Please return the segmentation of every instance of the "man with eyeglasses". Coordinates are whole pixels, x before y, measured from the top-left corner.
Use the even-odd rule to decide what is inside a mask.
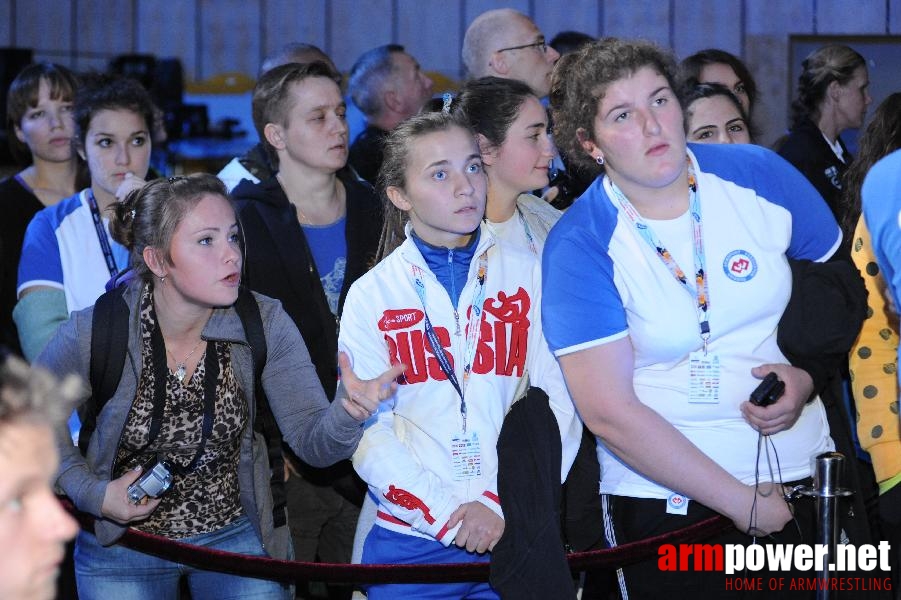
[[[470,77],[494,76],[519,80],[529,85],[539,98],[548,95],[552,69],[559,56],[555,50],[547,45],[543,34],[529,17],[513,9],[498,9],[483,13],[472,22],[466,32],[463,44],[462,57]]]
[[[475,79],[486,76],[493,76],[521,81],[527,84],[539,98],[545,98],[549,94],[552,70],[560,55],[554,48],[547,44],[543,34],[529,17],[513,9],[496,9],[480,14],[470,25],[464,37],[462,57],[470,78]],[[551,165],[551,184],[540,194],[550,203],[558,209],[567,208],[589,183],[579,181],[566,170],[565,160],[555,149],[555,157]]]

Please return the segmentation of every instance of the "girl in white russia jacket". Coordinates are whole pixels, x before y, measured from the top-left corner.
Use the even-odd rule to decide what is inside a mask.
[[[415,117],[396,128],[387,141],[381,179],[386,211],[379,263],[353,285],[348,293],[341,322],[339,345],[348,356],[356,373],[364,379],[383,373],[390,363],[408,366],[396,391],[366,423],[363,438],[353,457],[354,467],[380,501],[376,523],[366,538],[362,563],[439,563],[486,562],[505,525],[497,492],[497,440],[506,412],[529,384],[547,392],[563,441],[562,482],[578,448],[582,428],[555,360],[547,347],[540,324],[540,263],[532,253],[497,242],[489,226],[483,223],[487,183],[474,135],[459,119],[439,112]],[[383,584],[368,587],[369,599],[404,597],[498,597],[487,583],[446,584]]]

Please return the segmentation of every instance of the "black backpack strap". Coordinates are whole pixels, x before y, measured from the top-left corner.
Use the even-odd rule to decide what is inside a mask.
[[[123,297],[124,286],[104,293],[95,303],[92,319],[92,333],[90,349],[90,360],[89,381],[92,392],[91,396],[79,412],[81,423],[78,445],[81,452],[85,455],[90,438],[96,427],[96,419],[106,403],[114,394],[120,381],[127,353],[128,341],[128,307]]]
[[[250,291],[241,287],[235,305],[235,309],[241,321],[251,349],[254,374],[254,394],[256,409],[254,428],[264,436],[267,445],[270,469],[270,482],[273,500],[273,519],[276,528],[287,524],[286,499],[284,480],[284,458],[282,452],[282,436],[271,410],[262,383],[262,373],[267,360],[267,347],[262,320],[256,300]]]

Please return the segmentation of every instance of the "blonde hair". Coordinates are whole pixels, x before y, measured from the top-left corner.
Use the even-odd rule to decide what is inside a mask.
[[[111,237],[129,249],[129,267],[146,282],[152,280],[152,273],[144,262],[143,251],[147,247],[160,249],[166,261],[171,263],[170,244],[176,228],[188,212],[194,208],[204,196],[209,194],[229,198],[225,185],[213,174],[198,173],[187,176],[156,179],[129,193],[124,200],[112,207],[113,214],[110,223]]]
[[[48,371],[39,367],[30,367],[22,360],[11,354],[3,359],[0,369],[0,432],[4,425],[12,423],[29,422],[48,425],[52,428],[62,426],[70,415],[78,398],[85,397],[86,389],[82,381],[76,375],[69,375],[60,380]]]

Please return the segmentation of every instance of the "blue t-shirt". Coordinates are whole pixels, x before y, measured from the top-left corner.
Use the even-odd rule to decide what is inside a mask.
[[[863,217],[870,232],[873,251],[881,273],[889,288],[896,308],[901,307],[899,300],[901,296],[901,150],[897,150],[882,159],[871,168],[864,181],[861,192]],[[901,381],[901,371],[897,374]]]
[[[901,240],[901,149],[883,158],[872,167],[865,178],[861,191],[863,216],[871,235],[872,245],[880,270],[891,291],[896,307],[901,307],[898,300],[901,295]]]
[[[346,216],[331,224],[323,226],[303,225],[303,231],[309,245],[331,312],[337,314],[339,301],[346,270]]]

